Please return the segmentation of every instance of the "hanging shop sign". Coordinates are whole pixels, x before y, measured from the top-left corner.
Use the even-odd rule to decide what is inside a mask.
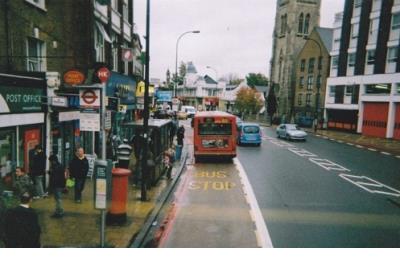
[[[21,87],[7,86],[0,86],[0,113],[23,113],[38,112],[42,110],[42,98],[43,90],[38,88]]]
[[[106,96],[112,97],[119,98],[119,104],[132,105],[136,104],[135,89],[136,91],[136,81],[128,76],[122,75],[116,72],[111,72],[111,76],[107,82],[106,89]]]
[[[109,69],[105,68],[107,67],[103,67],[99,69],[98,69],[96,73],[97,76],[101,82],[102,83],[106,83],[108,80],[111,74],[110,73]]]
[[[101,94],[99,89],[81,89],[80,92],[80,107],[83,108],[99,108],[100,106],[100,104]]]
[[[144,96],[145,88],[145,82],[142,81],[138,83],[136,90],[136,97],[142,97]],[[149,96],[153,96],[155,91],[155,90],[154,86],[150,85],[149,86]]]
[[[85,80],[85,75],[81,72],[77,70],[70,70],[65,73],[63,77],[64,83],[71,85],[78,85],[82,84]]]
[[[133,49],[131,48],[122,48],[121,51],[121,55],[122,59],[121,60],[125,62],[132,62],[134,57]]]

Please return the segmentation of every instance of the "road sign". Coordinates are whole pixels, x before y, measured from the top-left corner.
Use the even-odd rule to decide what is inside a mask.
[[[80,115],[80,130],[83,131],[92,131],[97,132],[95,131],[100,131],[100,114],[98,113],[85,113],[81,112]]]
[[[57,107],[68,107],[68,101],[67,97],[62,97],[58,96],[56,97],[57,96],[49,98],[51,99],[51,105]]]
[[[80,90],[80,106],[84,108],[96,108],[100,107],[100,90],[98,89],[84,89]]]
[[[105,67],[103,67],[99,69],[96,73],[97,76],[102,83],[103,83],[107,82],[110,76],[110,71]]]

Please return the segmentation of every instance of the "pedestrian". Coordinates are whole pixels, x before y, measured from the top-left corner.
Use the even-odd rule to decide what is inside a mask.
[[[28,192],[24,192],[20,197],[20,205],[7,211],[5,217],[4,222],[4,226],[5,246],[8,248],[41,248],[40,239],[41,229],[40,227],[37,213],[30,206],[32,199],[32,195]]]
[[[75,202],[77,203],[81,203],[82,197],[82,192],[84,189],[86,179],[89,168],[88,160],[85,156],[84,149],[81,147],[79,147],[76,152],[76,154],[69,164],[69,173],[71,177],[75,179],[74,192],[75,190]]]
[[[181,125],[178,130],[177,133],[177,145],[183,146],[184,143],[183,142],[185,135],[185,129],[183,125]]]
[[[164,152],[164,160],[163,158],[164,165],[166,168],[166,174],[167,180],[169,180],[171,179],[172,171],[174,160],[174,156],[175,154],[172,148],[170,148]]]
[[[174,141],[175,136],[176,136],[179,125],[179,124],[176,113],[175,111],[172,119],[172,125],[170,131],[170,146],[172,146]]]
[[[28,192],[31,194],[34,192],[34,186],[31,179],[26,173],[23,167],[16,167],[15,172],[16,178],[13,184],[13,187],[17,195],[17,196],[21,196],[23,193]]]
[[[56,218],[60,218],[64,216],[64,211],[62,203],[62,195],[66,186],[66,180],[64,167],[61,165],[56,155],[52,155],[49,157],[50,165],[50,172],[49,170],[50,177],[50,181],[52,189],[53,189],[54,197],[56,204],[55,211],[53,215],[50,217]]]
[[[130,156],[132,151],[132,147],[128,144],[128,140],[127,139],[123,139],[123,143],[121,144],[117,147],[117,151],[118,167],[127,169],[129,168]]]
[[[142,134],[141,134],[139,130],[136,130],[134,135],[131,140],[131,144],[133,145],[133,150],[136,162],[135,163],[134,175],[133,177],[135,186],[136,185],[138,185],[142,178],[142,169],[141,165],[142,155],[142,149],[145,142],[145,141]]]
[[[36,145],[32,154],[31,155],[31,159],[29,163],[30,170],[29,171],[31,177],[34,184],[36,188],[36,196],[33,198],[36,199],[43,198],[48,196],[48,192],[44,193],[45,185],[45,180],[46,160],[46,156],[41,145]]]

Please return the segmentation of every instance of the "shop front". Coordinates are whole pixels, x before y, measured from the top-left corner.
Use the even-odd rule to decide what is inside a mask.
[[[45,96],[46,84],[43,74],[35,74],[35,76],[43,76],[39,78],[31,77],[27,75],[7,74],[0,74],[0,177],[2,184],[10,185],[12,180],[13,171],[16,166],[23,166],[28,172],[29,166],[29,153],[35,146],[39,144],[45,147],[44,140],[44,135],[45,112],[42,106],[42,97]]]

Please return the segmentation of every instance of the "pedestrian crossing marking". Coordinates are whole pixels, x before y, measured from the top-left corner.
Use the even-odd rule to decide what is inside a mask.
[[[376,193],[384,195],[399,197],[400,197],[400,191],[370,178],[365,176],[359,176],[344,174],[340,174],[339,176],[343,179],[357,186],[370,193]]]

